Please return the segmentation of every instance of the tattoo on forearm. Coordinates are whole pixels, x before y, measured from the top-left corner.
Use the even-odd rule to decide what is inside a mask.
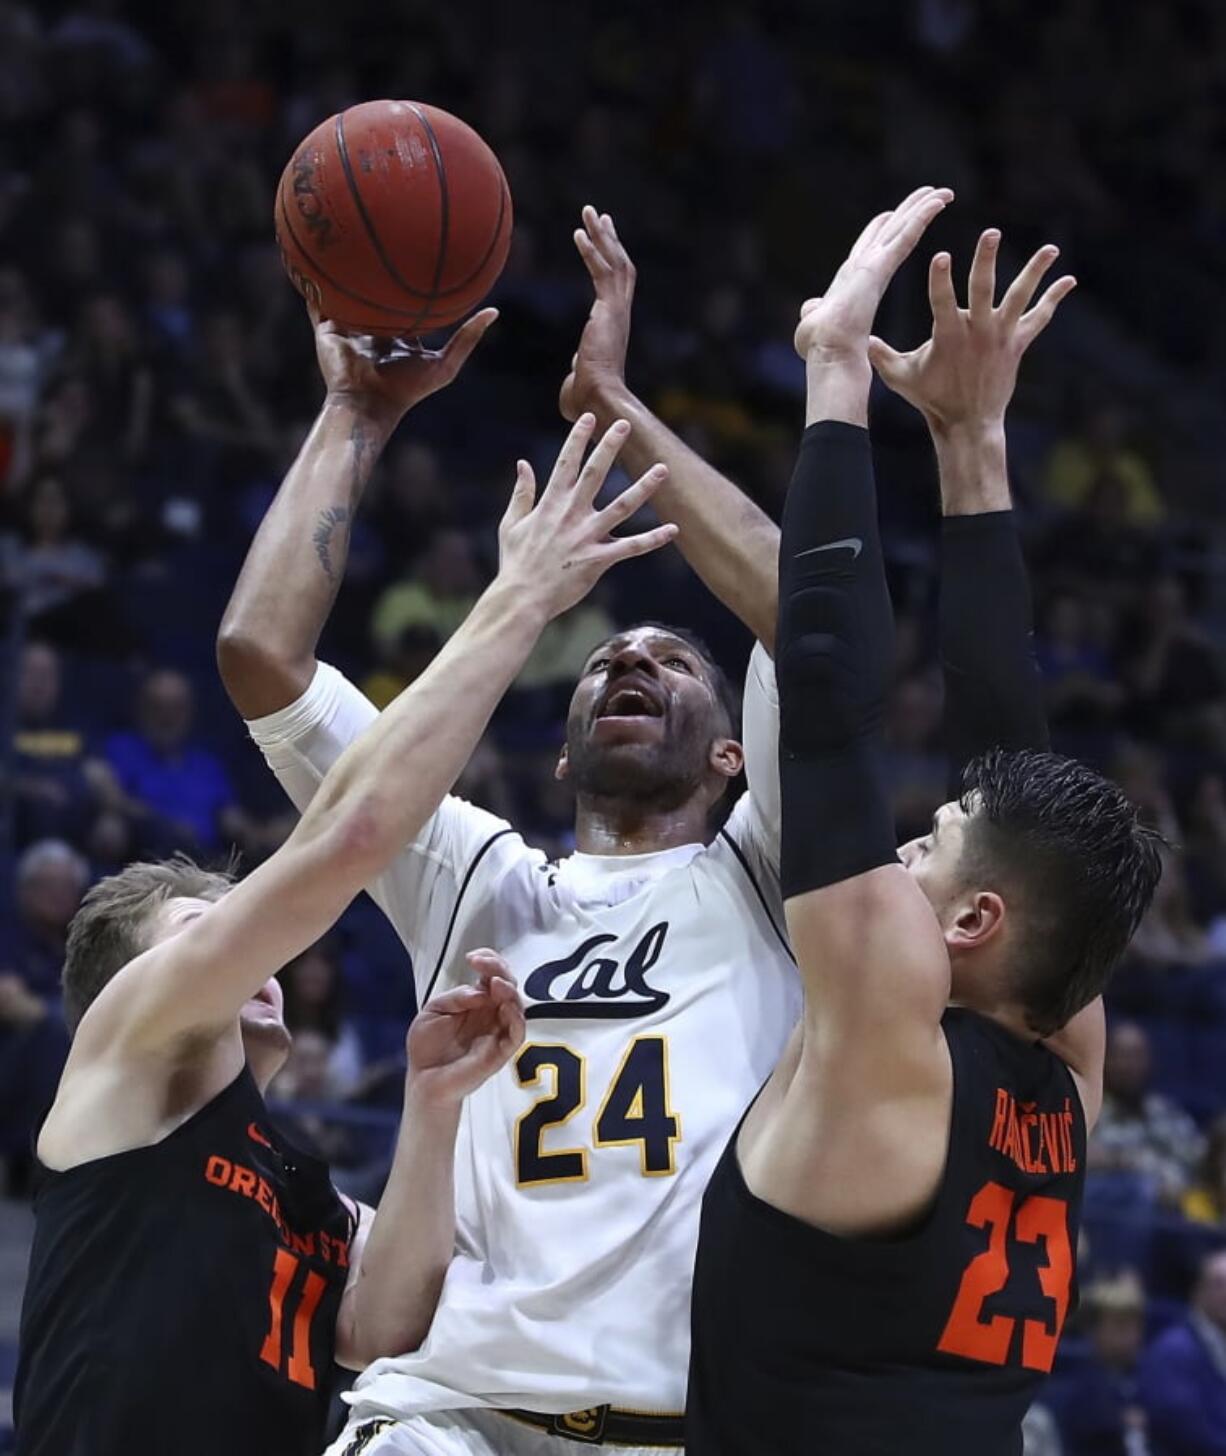
[[[378,456],[378,445],[365,422],[358,420],[353,423],[350,434],[350,440],[354,453],[353,465],[350,480],[350,511],[355,511],[363,490]]]
[[[380,443],[364,421],[354,421],[350,431],[350,443],[354,452],[349,481],[349,506],[333,505],[319,512],[312,538],[314,548],[324,574],[333,585],[338,585],[337,565],[333,559],[333,542],[338,529],[344,529],[340,567],[342,574],[344,567],[344,549],[353,517],[356,513],[363,489],[378,457]]]
[[[335,505],[320,512],[313,535],[313,542],[316,553],[325,574],[330,581],[336,581],[336,574],[331,554],[332,539],[337,528],[348,526],[352,512],[344,506]]]

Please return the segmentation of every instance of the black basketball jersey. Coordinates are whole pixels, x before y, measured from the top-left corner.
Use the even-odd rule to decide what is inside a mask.
[[[1021,1420],[1052,1363],[1064,1319],[1076,1303],[1075,1258],[1084,1176],[1086,1131],[1079,1095],[1069,1070],[1045,1048],[1022,1041],[991,1021],[966,1010],[948,1010],[942,1022],[953,1065],[953,1099],[947,1166],[934,1204],[913,1230],[895,1239],[837,1238],[768,1205],[747,1189],[731,1140],[705,1194],[693,1295],[686,1449],[692,1456],[1005,1456],[1022,1452]]]
[[[294,1149],[278,1133],[247,1067],[234,1082],[162,1142],[47,1174],[35,1200],[36,1227],[20,1328],[19,1362],[14,1393],[18,1456],[114,1456],[123,1451],[159,1456],[316,1456],[321,1448],[332,1380],[336,1318],[347,1275],[354,1219],[336,1192],[325,1164]]]

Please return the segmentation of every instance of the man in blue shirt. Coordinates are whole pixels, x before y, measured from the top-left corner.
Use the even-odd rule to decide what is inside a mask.
[[[226,769],[215,753],[191,741],[195,710],[193,689],[187,677],[173,670],[154,671],[144,682],[139,695],[136,730],[114,734],[107,742],[106,755],[126,794],[142,803],[172,827],[176,844],[211,851],[241,835],[234,794]]]
[[[1157,1456],[1226,1456],[1226,1247],[1208,1254],[1202,1262],[1188,1318],[1167,1329],[1155,1343],[1141,1365],[1141,1401],[1149,1417],[1151,1444]]]

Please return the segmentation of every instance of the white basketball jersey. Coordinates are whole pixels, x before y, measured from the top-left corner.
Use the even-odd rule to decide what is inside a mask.
[[[778,1059],[800,1011],[800,985],[785,942],[777,873],[776,727],[770,661],[760,652],[751,664],[746,700],[746,747],[751,786],[714,842],[626,858],[577,854],[551,865],[500,819],[450,798],[372,891],[412,954],[420,999],[469,978],[464,954],[487,944],[507,957],[526,1005],[527,1041],[510,1065],[467,1100],[455,1164],[458,1246],[427,1341],[412,1355],[378,1361],[359,1379],[352,1398],[359,1417],[489,1405],[560,1413],[603,1404],[654,1412],[683,1411],[689,1351],[689,1295],[703,1190],[734,1126]],[[251,725],[253,735],[299,808],[345,746],[375,717],[374,708],[333,669],[322,666],[307,694],[284,712]]]

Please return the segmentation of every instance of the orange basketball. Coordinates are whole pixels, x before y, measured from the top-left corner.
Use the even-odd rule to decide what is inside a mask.
[[[505,265],[512,228],[512,205],[504,174],[494,152],[472,128],[446,111],[417,102],[384,100],[358,104],[320,124],[298,146],[279,180],[275,206],[276,234],[290,279],[323,316],[354,332],[411,337],[450,325],[472,310],[487,295]]]

